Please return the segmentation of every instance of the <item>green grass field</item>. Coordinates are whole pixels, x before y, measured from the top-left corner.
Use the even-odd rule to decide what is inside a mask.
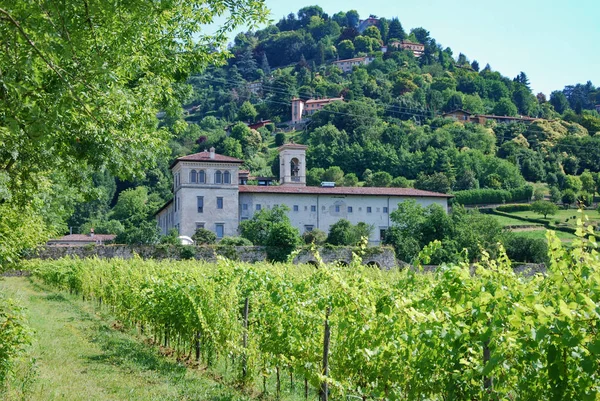
[[[548,230],[547,230],[542,227],[540,229],[520,231],[512,231],[517,235],[523,237],[537,239],[546,239],[546,234]],[[568,242],[573,240],[578,237],[572,234],[560,231],[555,231],[556,235],[560,239],[564,242]]]
[[[29,326],[34,330],[33,342],[26,358],[17,364],[16,374],[10,382],[7,392],[0,395],[1,400],[196,400],[270,400],[275,398],[273,394],[265,396],[257,390],[242,391],[233,384],[232,373],[224,366],[209,370],[202,367],[187,367],[173,358],[160,355],[157,348],[146,344],[135,332],[120,331],[119,324],[108,314],[90,303],[64,293],[59,293],[22,277],[0,278],[0,291],[17,300],[25,307]],[[282,381],[282,400],[304,400],[303,394],[290,393],[289,384]],[[273,378],[269,378],[268,388],[274,389]],[[317,396],[311,391],[309,399],[314,400]]]
[[[578,218],[582,218],[584,216],[575,209],[566,209],[568,210],[561,209],[556,214],[552,216],[548,216],[545,220],[551,223],[556,224],[556,220],[561,224],[565,224],[572,227],[576,227]],[[595,210],[585,210],[585,216],[587,216],[590,222],[595,223],[600,223],[600,214]],[[527,218],[538,219],[542,219],[543,221],[543,216],[537,214],[530,211],[526,211],[522,212],[515,212],[511,214]]]

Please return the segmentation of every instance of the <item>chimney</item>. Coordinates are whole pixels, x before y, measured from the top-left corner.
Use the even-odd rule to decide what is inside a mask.
[[[208,150],[210,150],[210,159],[215,159],[215,149],[216,148],[212,147]]]

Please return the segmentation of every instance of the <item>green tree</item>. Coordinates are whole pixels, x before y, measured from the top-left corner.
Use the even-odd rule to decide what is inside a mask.
[[[391,184],[393,179],[392,175],[387,172],[383,171],[381,171],[373,174],[372,178],[369,184],[369,186],[376,187],[389,187]]]
[[[531,209],[534,213],[539,214],[544,216],[544,219],[546,219],[548,215],[555,215],[558,211],[558,206],[551,202],[541,200],[537,200],[531,204]]]
[[[375,26],[373,25],[367,28],[363,33],[363,35],[377,40],[377,41],[381,41],[382,39],[380,30]]]
[[[248,122],[254,122],[258,114],[258,113],[255,108],[249,101],[245,101],[241,106],[239,110],[238,111],[238,120]]]
[[[337,46],[337,48],[338,54],[341,59],[345,59],[352,58],[354,55],[355,51],[355,47],[353,42],[349,40],[342,40]]]
[[[391,40],[401,40],[399,41],[406,39],[406,34],[398,18],[393,18],[390,23],[389,27],[388,42]]]
[[[591,194],[594,194],[596,191],[596,186],[593,175],[590,171],[586,170],[579,177],[582,184],[582,190]]]
[[[323,181],[331,182],[335,182],[337,186],[343,185],[344,173],[340,167],[336,166],[331,166],[325,170],[321,177]]]
[[[562,91],[553,91],[550,96],[550,98],[549,102],[551,103],[557,113],[562,114],[570,108],[569,103],[565,95]]]
[[[4,49],[0,52],[1,90],[0,115],[9,117],[0,119],[0,175],[8,176],[7,185],[3,186],[10,198],[4,205],[24,215],[30,215],[25,206],[42,194],[37,185],[51,186],[54,181],[67,180],[72,191],[90,189],[91,172],[105,168],[120,179],[138,177],[167,154],[167,146],[170,134],[166,125],[159,126],[157,111],[163,109],[168,117],[179,116],[186,78],[212,64],[222,63],[226,60],[225,47],[231,31],[266,20],[267,12],[264,2],[245,0],[224,1],[218,0],[201,6],[198,1],[161,3],[147,2],[113,2],[101,0],[93,3],[49,1],[43,5],[33,2],[4,2],[0,9],[0,40]],[[213,35],[204,35],[204,26],[217,15],[224,15],[223,26]],[[32,224],[31,228],[48,235],[51,231]],[[0,232],[0,237],[12,236],[19,231]],[[3,213],[4,220],[14,213]],[[4,238],[2,243],[13,243]]]
[[[452,187],[452,183],[448,176],[440,172],[438,172],[431,175],[426,175],[420,172],[414,183],[414,187],[418,189],[442,193],[449,193]]]
[[[390,184],[391,187],[404,188],[410,188],[411,186],[410,182],[407,178],[400,176],[394,178]]]
[[[327,243],[334,245],[345,246],[351,246],[355,245],[360,241],[362,237],[369,237],[373,229],[373,227],[363,222],[360,222],[355,226],[349,221],[345,219],[340,219],[330,227],[329,233],[327,237]]]
[[[577,200],[576,193],[571,189],[567,189],[562,192],[562,194],[561,199],[563,204],[567,208]]]
[[[556,186],[552,186],[550,189],[550,198],[551,202],[556,203],[560,202],[562,198],[560,190]]]
[[[504,97],[499,100],[493,109],[493,114],[500,116],[517,116],[518,112],[517,108],[513,102],[508,98]]]
[[[544,200],[545,195],[545,191],[544,188],[539,187],[534,190],[534,200],[536,201],[540,201]]]
[[[348,187],[354,187],[358,185],[358,177],[353,173],[349,173],[344,176],[343,182],[343,186]]]

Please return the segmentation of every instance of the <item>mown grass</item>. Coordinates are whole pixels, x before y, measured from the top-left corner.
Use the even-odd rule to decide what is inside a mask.
[[[515,235],[522,237],[530,238],[535,239],[546,239],[547,230],[543,228],[538,229],[518,231],[513,231]],[[560,231],[555,231],[557,237],[564,242],[568,242],[573,240],[578,237],[572,234]]]
[[[200,401],[270,399],[275,397],[262,395],[256,390],[239,390],[227,376],[227,368],[217,371],[208,371],[187,367],[174,359],[159,355],[157,349],[144,343],[134,332],[123,332],[115,329],[115,323],[107,312],[98,310],[96,306],[67,294],[58,293],[23,277],[13,277],[0,280],[0,290],[19,301],[25,307],[29,325],[34,331],[34,339],[27,358],[20,362],[6,392],[0,396],[4,400],[196,400]],[[299,394],[290,392],[283,383],[282,400],[297,400],[304,399]],[[268,386],[274,390],[273,379],[269,378]],[[310,400],[316,397],[311,393]]]
[[[585,210],[583,214],[579,213],[577,209],[574,208],[570,209],[560,209],[555,215],[549,216],[544,220],[543,216],[530,211],[514,212],[510,214],[526,218],[541,219],[553,224],[563,224],[572,227],[577,227],[577,218],[583,218],[584,214],[588,218],[590,223],[596,224],[600,223],[600,215],[597,210]]]

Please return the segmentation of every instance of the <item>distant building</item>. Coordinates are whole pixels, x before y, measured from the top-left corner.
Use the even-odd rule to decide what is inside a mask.
[[[467,111],[460,109],[458,109],[453,111],[444,113],[443,112],[442,117],[446,118],[450,118],[460,122],[468,122],[480,124],[485,124],[488,120],[494,121],[498,123],[502,123],[521,122],[527,124],[529,124],[535,121],[542,120],[539,118],[534,118],[526,116],[519,116],[515,117],[511,116],[502,116],[479,114],[473,114]]]
[[[373,26],[378,26],[379,24],[379,19],[374,16],[370,16],[370,17],[364,20],[359,20],[359,24],[357,28],[358,32],[362,34],[368,27]]]
[[[421,57],[424,53],[425,47],[423,44],[419,43],[412,42],[407,40],[402,40],[399,44],[399,47],[404,50],[408,50],[412,51],[413,55],[416,57]],[[394,43],[398,43],[399,42],[392,42]]]
[[[337,66],[345,73],[351,72],[354,66],[368,65],[376,58],[367,56],[365,57],[360,57],[348,59],[338,60],[331,63]]]
[[[343,101],[343,97],[338,97],[336,98],[310,99],[305,101],[301,99],[297,98],[293,98],[291,106],[292,108],[292,123],[295,124],[301,121],[305,115],[311,115],[320,110],[326,105],[335,101]]]
[[[97,245],[103,245],[114,240],[117,236],[113,234],[96,234],[95,235],[93,231],[88,234],[74,234],[66,235],[60,238],[52,239],[47,242],[47,245],[54,246],[74,246]]]
[[[259,95],[262,91],[262,82],[260,81],[255,81],[257,82],[253,82],[247,83],[248,90],[252,93],[256,95]]]
[[[600,113],[600,104],[596,105],[595,104],[595,108],[598,113]]]

